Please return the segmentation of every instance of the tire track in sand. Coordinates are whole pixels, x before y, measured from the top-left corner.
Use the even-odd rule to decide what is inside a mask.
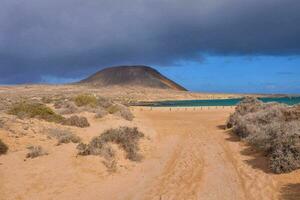
[[[235,160],[241,158],[236,156],[241,149],[231,149],[226,138],[226,133],[217,128],[220,122],[224,124],[224,116],[211,120],[206,119],[207,115],[199,113],[192,113],[189,121],[182,119],[180,112],[176,113],[168,113],[160,112],[158,117],[152,113],[146,113],[146,117],[150,120],[153,127],[159,133],[161,137],[169,131],[173,134],[177,134],[180,138],[178,144],[174,145],[174,149],[172,155],[164,165],[163,169],[153,182],[144,191],[141,199],[174,200],[191,200],[195,199],[204,200],[210,200],[222,199],[224,200],[263,199],[270,196],[274,188],[271,177],[267,174],[262,174],[262,172],[251,168],[241,160]],[[209,115],[214,113],[205,113]]]

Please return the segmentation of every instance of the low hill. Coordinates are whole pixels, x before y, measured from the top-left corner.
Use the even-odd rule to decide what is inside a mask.
[[[119,66],[106,68],[92,75],[87,78],[80,81],[79,84],[86,84],[94,86],[133,86],[146,87],[166,89],[182,90],[185,91],[186,89],[173,81],[164,76],[156,70],[147,66],[137,65],[135,66]]]

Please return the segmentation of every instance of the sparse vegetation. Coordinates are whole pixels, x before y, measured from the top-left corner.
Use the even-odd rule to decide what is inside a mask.
[[[108,114],[108,112],[103,108],[101,107],[96,110],[95,118],[102,118]]]
[[[119,104],[114,104],[107,108],[107,111],[108,113],[118,115],[125,119],[129,121],[132,121],[134,117],[129,108],[123,105]]]
[[[97,106],[98,102],[98,101],[96,97],[96,96],[88,94],[83,94],[76,96],[74,99],[75,104],[80,107],[83,106],[88,106],[93,107],[93,108]]]
[[[118,112],[119,110],[119,106],[115,105],[111,105],[107,108],[107,112],[110,114],[114,114]]]
[[[114,152],[109,145],[109,143],[114,143],[119,145],[119,147],[123,149],[126,153],[126,158],[133,161],[140,161],[142,157],[138,152],[139,151],[139,147],[138,143],[141,138],[144,137],[144,133],[139,132],[137,128],[121,127],[117,129],[111,129],[106,131],[99,136],[92,139],[89,144],[84,144],[82,143],[77,146],[79,156],[80,155],[97,155],[104,156],[107,160],[114,156]]]
[[[61,115],[56,114],[52,109],[48,107],[43,104],[37,103],[20,102],[15,104],[9,109],[8,114],[10,114],[18,116],[20,118],[37,118],[45,120],[51,122],[61,123],[64,119]]]
[[[48,104],[52,102],[52,98],[48,97],[42,97],[41,100],[43,103]]]
[[[86,117],[82,117],[75,115],[74,115],[70,117],[65,119],[62,123],[63,125],[74,126],[82,128],[90,126],[90,125]]]
[[[298,116],[298,107],[289,107],[285,105],[277,103],[264,103],[256,99],[250,98],[245,98],[237,107],[235,113],[231,115],[227,124],[227,127],[232,127],[233,132],[242,138],[256,148],[265,152],[269,160],[269,166],[274,173],[281,173],[288,172],[300,168],[300,122]]]
[[[48,155],[48,153],[40,146],[31,146],[27,148],[29,149],[29,151],[26,156],[26,158],[31,158],[31,159],[41,156]]]
[[[79,137],[67,130],[61,129],[56,129],[58,128],[53,129],[53,128],[48,130],[48,134],[50,138],[54,137],[58,141],[58,145],[65,143],[79,143],[81,141],[80,137]]]
[[[75,113],[79,111],[78,107],[76,106],[74,102],[72,102],[65,100],[66,101],[62,101],[58,102],[54,105],[57,110],[58,108],[58,113],[63,114],[61,115],[71,114]]]
[[[8,146],[0,139],[0,155],[5,154],[6,154],[8,150]]]

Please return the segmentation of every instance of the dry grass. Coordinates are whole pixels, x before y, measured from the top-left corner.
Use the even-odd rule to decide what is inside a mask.
[[[118,112],[119,112],[119,106],[115,105],[111,105],[107,108],[107,112],[110,114],[114,114]]]
[[[6,154],[8,150],[8,146],[0,139],[0,155],[5,154]]]
[[[48,153],[40,146],[30,146],[32,147],[28,147],[29,151],[26,155],[26,158],[31,158],[31,159],[41,156],[48,155]]]
[[[103,156],[107,158],[114,156],[114,152],[108,144],[113,143],[118,144],[120,148],[122,148],[126,153],[126,158],[133,161],[140,161],[143,157],[138,153],[139,149],[139,144],[138,146],[139,141],[144,135],[143,133],[139,132],[137,128],[121,127],[117,129],[111,129],[106,131],[99,136],[92,139],[89,144],[79,144],[77,148],[79,150],[78,155],[99,155]]]
[[[300,168],[300,122],[298,119],[298,107],[289,107],[285,105],[277,103],[264,103],[251,99],[252,100],[247,99],[241,102],[237,107],[235,113],[231,115],[227,126],[232,127],[233,132],[235,133],[253,146],[265,152],[269,160],[270,169],[275,173],[281,173],[288,172]]]
[[[86,117],[76,116],[78,115],[74,115],[70,117],[65,119],[62,123],[63,125],[74,126],[82,128],[90,126],[90,125]]]
[[[74,99],[75,104],[80,107],[83,106],[89,106],[94,108],[95,107],[98,105],[98,101],[96,97],[96,96],[88,94],[83,94],[76,96]]]
[[[15,104],[9,109],[8,114],[10,114],[18,116],[20,118],[37,118],[45,120],[51,122],[61,123],[64,119],[61,115],[56,114],[52,109],[48,107],[43,104],[37,103],[20,102]]]
[[[58,145],[65,143],[79,143],[81,141],[80,137],[79,137],[67,130],[60,129],[54,128],[50,129],[48,129],[47,133],[50,138],[54,137],[58,141]]]

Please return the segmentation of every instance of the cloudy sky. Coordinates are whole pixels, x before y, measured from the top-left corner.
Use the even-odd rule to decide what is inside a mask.
[[[142,64],[152,66],[180,83],[189,89],[197,91],[293,93],[300,93],[300,0],[294,0],[127,0],[0,0],[0,84],[35,83],[45,82],[57,83],[77,80],[106,66],[125,64]]]

